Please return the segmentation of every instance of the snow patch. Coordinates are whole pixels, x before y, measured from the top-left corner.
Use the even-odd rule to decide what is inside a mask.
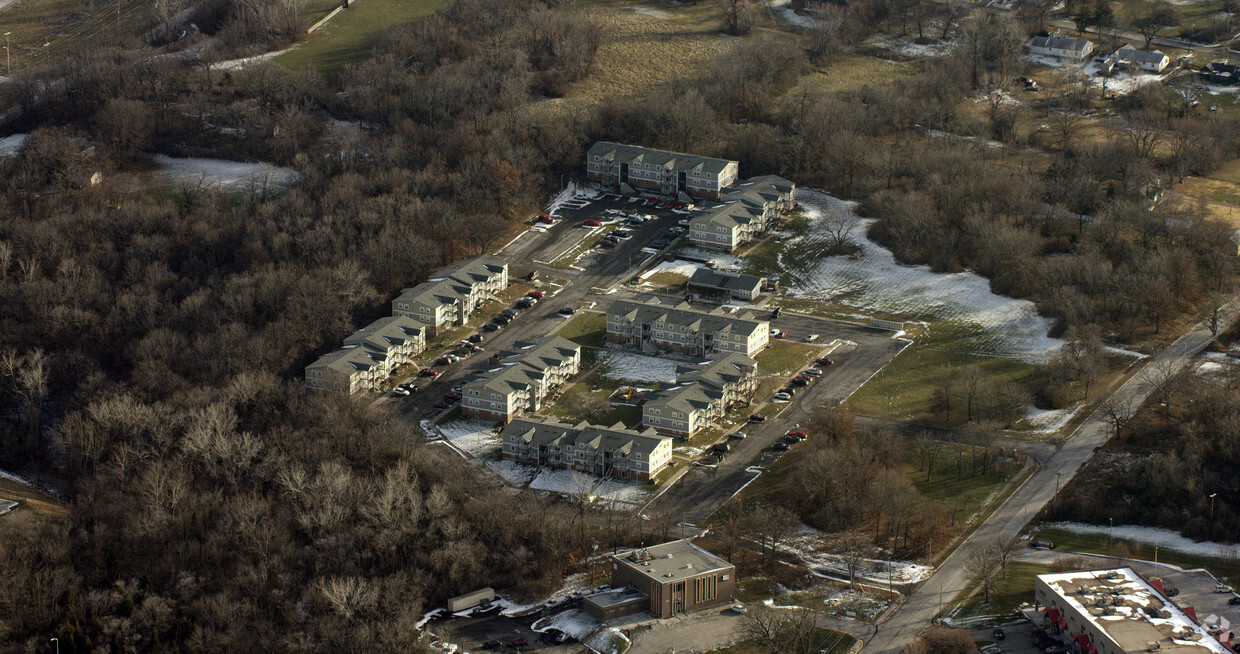
[[[882,34],[878,34],[865,41],[865,45],[891,51],[906,57],[915,58],[930,58],[948,56],[955,50],[956,44],[951,42],[938,41],[926,44],[918,44],[905,39],[894,36]]]
[[[676,367],[682,363],[673,360],[625,352],[610,352],[600,368],[600,373],[603,377],[619,381],[662,383],[673,383],[677,380]]]
[[[1062,341],[1048,336],[1052,322],[1037,314],[1034,303],[997,295],[990,291],[988,280],[971,272],[949,274],[935,273],[926,265],[907,266],[897,263],[892,253],[869,239],[866,232],[873,220],[858,219],[847,236],[862,249],[858,255],[821,258],[801,269],[787,265],[782,254],[780,263],[785,272],[788,294],[799,297],[843,302],[859,309],[905,316],[916,320],[935,319],[968,328],[974,335],[960,339],[961,346],[982,355],[1014,356],[1033,361],[1043,360],[1060,348]],[[814,223],[824,220],[829,211],[854,211],[854,205],[816,190],[797,189],[796,198],[811,223],[809,235],[823,231],[814,229]],[[793,245],[813,236],[808,235],[792,240]]]
[[[546,206],[545,211],[548,215],[555,215],[557,211],[567,204],[571,204],[572,208],[580,208],[586,206],[587,202],[576,202],[573,200],[584,199],[594,199],[602,195],[598,190],[587,187],[580,186],[575,182],[569,182],[567,186]]]
[[[848,566],[845,556],[824,552],[827,535],[820,531],[803,524],[799,531],[779,546],[780,550],[797,556],[804,565],[812,570],[826,571],[839,578],[848,579]],[[934,570],[929,566],[908,561],[886,560],[862,558],[858,562],[855,569],[855,577],[877,583],[914,583],[922,581],[932,575]]]
[[[688,277],[692,276],[702,265],[696,263],[679,260],[663,261],[653,268],[641,274],[639,278],[643,281],[655,274],[661,272],[665,272],[684,275]]]
[[[296,171],[266,163],[248,163],[206,158],[176,158],[164,155],[154,155],[154,161],[160,168],[160,175],[168,182],[174,184],[197,184],[201,182],[204,186],[227,191],[242,191],[253,187],[264,188],[283,188],[297,182],[300,177]]]
[[[242,69],[252,65],[268,61],[292,50],[297,46],[292,47],[249,57],[235,59],[218,62],[210,65],[210,69],[227,71]]]
[[[1110,534],[1116,538],[1154,545],[1186,554],[1211,557],[1233,558],[1237,553],[1237,546],[1208,541],[1196,542],[1168,529],[1133,525],[1117,525],[1112,527],[1071,522],[1062,522],[1043,525],[1045,529],[1059,529],[1077,534],[1100,535]]]
[[[639,482],[629,482],[616,479],[606,479],[573,470],[543,470],[529,483],[529,488],[570,495],[588,494],[594,498],[605,502],[635,504],[645,499],[647,494],[646,484]]]
[[[0,517],[16,509],[20,504],[16,501],[8,500],[4,499],[0,499]]]
[[[441,425],[432,425],[428,427],[428,434],[435,432],[444,440],[458,449],[476,457],[484,456],[498,452],[502,444],[501,436],[494,430],[494,423],[473,419],[448,422]]]
[[[635,6],[630,9],[637,13],[657,18],[668,18],[672,15],[667,11],[645,6]]]
[[[19,154],[29,135],[22,133],[18,133],[0,139],[0,157],[13,157]]]
[[[556,629],[565,633],[578,640],[584,639],[601,626],[601,622],[583,611],[574,609],[562,612],[549,617],[540,619],[531,625],[531,630],[540,633],[545,633],[551,629]]]
[[[1079,405],[1056,410],[1044,410],[1031,407],[1026,415],[1025,423],[1033,428],[1031,433],[1053,433],[1063,428],[1076,414],[1080,407]]]
[[[536,469],[532,466],[516,462],[516,461],[502,459],[495,461],[487,461],[486,466],[493,472],[502,478],[507,482],[518,487],[524,487],[532,480]]]

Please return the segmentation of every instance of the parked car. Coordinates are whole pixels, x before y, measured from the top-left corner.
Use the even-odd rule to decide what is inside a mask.
[[[419,372],[419,377],[434,377],[438,375],[439,371],[429,368],[422,368]]]
[[[805,337],[805,342],[810,343],[817,341],[821,337],[817,334],[810,334]]]
[[[1224,584],[1215,584],[1214,592],[1219,593],[1231,593],[1233,592],[1232,588]]]
[[[617,230],[612,232],[611,236],[620,239],[628,239],[632,237],[632,235],[630,232],[623,230]]]
[[[597,227],[602,225],[601,221],[594,219],[586,219],[583,224],[584,226],[589,227]]]
[[[524,647],[529,646],[529,641],[524,638],[517,638],[508,642],[508,646],[513,648]]]
[[[996,628],[992,630],[992,635],[993,639],[997,641],[1001,641],[1006,638],[1006,634],[1002,628]]]
[[[786,435],[795,437],[799,440],[806,440],[808,437],[807,433],[801,430],[794,429],[787,432]]]
[[[790,448],[789,444],[782,442],[777,442],[772,445],[772,450],[781,452],[788,451]]]
[[[501,326],[494,322],[484,324],[480,329],[485,332],[493,332],[499,329]]]
[[[1055,549],[1055,544],[1048,540],[1036,540],[1031,543],[1030,547],[1034,549],[1041,549],[1046,550],[1051,549]]]
[[[734,440],[744,440],[747,436],[744,432],[738,431],[729,435],[728,438]]]
[[[725,442],[719,443],[713,445],[711,449],[713,452],[720,453],[726,453],[730,451],[730,445]]]
[[[476,333],[469,336],[467,340],[472,343],[477,344],[483,342],[484,338],[480,333]]]
[[[739,614],[743,614],[747,613],[747,608],[742,604],[733,604],[730,608],[733,612]]]
[[[770,315],[770,319],[775,319],[779,318],[782,312],[782,307],[776,307],[772,309]]]
[[[460,392],[452,391],[443,394],[443,399],[449,401],[458,401],[462,399],[462,395]]]
[[[537,302],[532,298],[525,298],[518,301],[514,306],[521,309],[527,309],[532,307]]]
[[[494,324],[505,325],[512,321],[513,317],[508,315],[502,314],[497,314],[492,320]]]
[[[391,395],[396,396],[409,396],[410,392],[403,388],[398,387],[391,390]]]
[[[533,298],[538,299],[542,299],[545,295],[543,291],[535,290],[530,290],[526,295]]]
[[[510,317],[514,317],[519,314],[515,309],[511,308],[505,308],[498,313],[501,315],[505,315]]]
[[[613,240],[607,240],[606,239],[599,241],[598,246],[599,247],[608,249],[617,247],[617,242]]]
[[[1230,605],[1240,605],[1240,596],[1233,596],[1234,597],[1229,598],[1228,603]]]
[[[793,386],[802,387],[809,385],[807,378],[798,377],[790,381]]]
[[[669,242],[665,240],[658,240],[650,244],[650,246],[656,249],[662,249],[666,248],[669,244]]]
[[[780,442],[784,443],[788,445],[795,445],[801,442],[799,438],[789,435],[785,435],[780,438]]]
[[[1176,587],[1168,585],[1167,586],[1164,581],[1164,595],[1170,598],[1176,596],[1180,594],[1180,590]]]
[[[1003,650],[997,645],[992,644],[984,647],[978,650],[980,654],[1002,654]]]
[[[554,219],[550,215],[546,214],[540,214],[538,217],[538,222],[546,224],[554,224]]]
[[[453,361],[447,356],[442,356],[437,358],[434,362],[435,365],[442,366],[450,365]]]
[[[768,419],[764,416],[757,414],[751,414],[748,419],[748,423],[761,423]]]
[[[813,377],[818,377],[822,375],[823,371],[817,368],[808,368],[801,374]]]
[[[533,270],[525,276],[525,280],[532,281],[537,280],[540,275],[539,271]]]
[[[503,643],[498,640],[491,640],[485,642],[481,645],[481,649],[486,650],[492,650],[499,649],[503,647]]]
[[[565,315],[572,315],[576,313],[576,308],[569,306],[560,309],[558,313]]]
[[[822,366],[829,366],[834,365],[834,361],[829,358],[824,357],[816,360],[816,363]]]
[[[792,395],[785,391],[781,391],[774,395],[774,399],[787,401],[792,399]]]

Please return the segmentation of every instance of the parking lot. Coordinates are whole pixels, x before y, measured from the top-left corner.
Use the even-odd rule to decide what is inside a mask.
[[[434,621],[427,626],[429,630],[444,640],[458,646],[462,652],[492,651],[497,652],[543,652],[547,654],[564,654],[580,652],[585,648],[578,643],[556,644],[530,628],[537,617],[515,618],[499,616],[473,618],[450,618]]]

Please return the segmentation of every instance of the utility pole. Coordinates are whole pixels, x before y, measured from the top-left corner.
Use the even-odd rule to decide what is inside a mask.
[[[1209,495],[1210,501],[1210,525],[1209,529],[1211,538],[1213,536],[1214,514],[1214,504],[1217,493],[1213,493]]]
[[[5,42],[6,64],[6,75],[12,76],[10,48],[10,38],[11,32],[5,32]]]

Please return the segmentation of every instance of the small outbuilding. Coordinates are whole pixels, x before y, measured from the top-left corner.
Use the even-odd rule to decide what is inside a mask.
[[[688,289],[705,297],[728,298],[751,301],[757,298],[765,287],[767,282],[767,278],[743,274],[717,271],[705,268],[698,268],[688,282]]]
[[[448,600],[448,610],[453,613],[458,612],[491,602],[495,599],[495,593],[492,588],[488,587],[452,598]]]

